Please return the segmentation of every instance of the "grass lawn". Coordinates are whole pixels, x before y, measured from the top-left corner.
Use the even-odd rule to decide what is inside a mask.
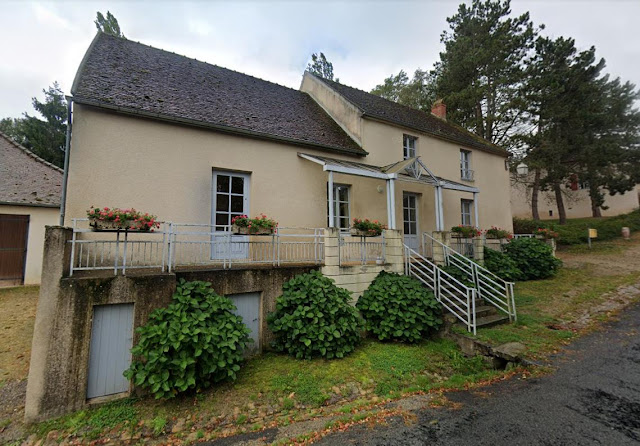
[[[239,432],[249,432],[329,415],[355,420],[367,417],[385,401],[413,393],[432,392],[478,385],[504,376],[506,372],[493,370],[480,357],[466,358],[454,343],[446,340],[427,340],[416,346],[367,340],[352,354],[344,359],[303,361],[271,352],[247,361],[235,382],[216,386],[200,393],[182,396],[168,401],[158,401],[151,398],[132,398],[77,412],[24,430],[23,437],[33,433],[38,438],[76,439],[85,443],[99,438],[128,439],[141,443],[188,443],[230,435]],[[528,347],[527,356],[532,359],[542,359],[610,315],[615,309],[589,313],[604,304],[619,287],[640,282],[640,236],[630,242],[619,240],[596,243],[591,251],[575,246],[558,251],[565,264],[556,277],[548,280],[518,283],[516,287],[517,323],[479,330],[477,337],[493,344],[519,340]],[[0,304],[15,301],[10,308],[31,302],[31,311],[35,311],[33,290],[0,290]],[[28,351],[30,332],[18,331],[12,337],[14,343],[22,342],[22,350]],[[11,366],[11,379],[25,377],[26,368]],[[33,320],[29,323],[12,325],[10,330],[30,330]],[[3,371],[12,361],[10,356],[0,356]],[[13,422],[0,419],[0,443],[2,443],[2,425]],[[523,373],[521,368],[510,373]]]

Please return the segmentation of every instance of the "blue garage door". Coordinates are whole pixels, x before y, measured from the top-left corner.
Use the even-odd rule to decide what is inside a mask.
[[[123,372],[130,366],[133,328],[133,304],[95,305],[94,310],[91,334],[87,394],[87,398],[92,398],[125,392],[129,390],[129,381],[123,376]]]

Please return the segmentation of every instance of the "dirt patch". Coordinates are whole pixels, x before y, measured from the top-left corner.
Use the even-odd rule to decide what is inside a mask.
[[[597,241],[592,252],[580,253],[574,253],[561,250],[557,251],[557,255],[563,262],[565,267],[570,268],[583,268],[587,266],[591,267],[594,274],[600,276],[622,275],[640,271],[640,233],[633,235],[632,240],[625,240],[621,239],[611,242],[601,242],[621,249],[614,249],[611,251],[599,251]]]
[[[8,289],[0,289],[0,387],[9,382],[26,379],[28,373],[34,324],[39,291],[39,287],[17,287]]]

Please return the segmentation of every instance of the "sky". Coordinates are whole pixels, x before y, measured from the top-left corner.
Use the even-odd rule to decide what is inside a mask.
[[[43,97],[41,90],[58,81],[64,92],[68,95],[76,71],[86,50],[96,33],[94,22],[96,11],[112,11],[127,38],[298,89],[311,53],[322,51],[333,64],[335,74],[342,83],[367,91],[402,69],[411,74],[416,68],[430,69],[442,50],[440,35],[447,27],[446,17],[454,15],[460,0],[426,1],[284,1],[280,2],[220,1],[173,2],[165,1],[63,1],[35,2],[0,0],[0,100],[0,117],[19,117],[24,111],[34,114],[31,104],[32,96]],[[514,15],[529,11],[536,25],[545,24],[544,35],[574,37],[579,50],[595,46],[598,56],[607,60],[607,72],[640,85],[640,1],[606,0],[572,1],[550,0],[525,1],[511,0]]]

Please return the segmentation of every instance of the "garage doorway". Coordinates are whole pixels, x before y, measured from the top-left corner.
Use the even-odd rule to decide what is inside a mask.
[[[28,235],[29,225],[29,215],[22,215],[0,214],[0,286],[9,286],[22,285],[24,281],[27,252]]]

